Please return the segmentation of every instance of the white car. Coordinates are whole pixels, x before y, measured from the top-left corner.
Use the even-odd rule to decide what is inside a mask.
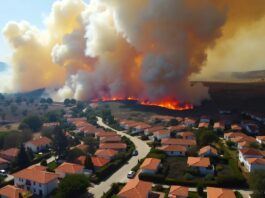
[[[7,177],[7,173],[6,170],[0,170],[0,176]]]
[[[127,178],[131,179],[135,177],[136,173],[135,171],[131,171],[127,174]]]

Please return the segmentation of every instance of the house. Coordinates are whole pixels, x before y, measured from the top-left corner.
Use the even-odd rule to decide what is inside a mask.
[[[151,135],[155,132],[159,130],[163,130],[164,128],[164,126],[153,126],[155,127],[151,127],[144,130],[144,134],[147,135]]]
[[[181,145],[187,147],[185,148],[189,148],[193,146],[196,146],[196,141],[194,140],[189,140],[177,138],[168,138],[166,139],[162,139],[161,142],[162,146],[165,145]]]
[[[96,138],[109,137],[117,136],[117,133],[115,132],[97,132],[95,135]]]
[[[165,138],[169,138],[171,133],[170,132],[170,131],[165,129],[163,130],[159,130],[153,133],[153,139],[156,140],[154,139],[158,140],[165,139]]]
[[[140,122],[139,121],[137,125],[133,127],[132,134],[140,133],[145,132],[143,131],[149,128],[151,128],[151,125],[150,125],[146,123]]]
[[[84,152],[84,153],[88,153],[89,146],[85,144],[81,144],[83,143],[77,145],[71,148],[74,149],[78,149]]]
[[[186,118],[188,117],[184,118],[183,124],[187,127],[194,127],[196,124],[196,120],[191,118]]]
[[[188,198],[189,191],[189,187],[179,186],[171,186],[170,189],[168,196],[168,198]]]
[[[236,198],[235,193],[232,191],[234,190],[221,188],[211,187],[207,187],[207,198]]]
[[[242,163],[246,164],[247,159],[250,158],[262,158],[264,157],[264,153],[262,153],[262,151],[256,149],[250,148],[246,148],[248,149],[243,149],[239,150],[239,161]]]
[[[195,136],[193,132],[179,132],[181,133],[177,133],[177,137],[178,136],[183,139],[191,140],[195,140],[196,139]]]
[[[260,144],[265,144],[265,136],[257,136],[256,139],[256,141]]]
[[[215,122],[213,128],[214,131],[216,132],[221,131],[221,132],[225,130],[225,124],[222,122]]]
[[[158,170],[160,166],[161,162],[161,160],[160,159],[152,158],[146,158],[140,167],[142,171],[142,173],[155,174]]]
[[[185,156],[186,154],[187,149],[186,148],[185,146],[177,145],[167,145],[163,146],[159,148],[158,149],[165,152],[168,156]]]
[[[96,170],[102,167],[108,163],[110,162],[110,160],[106,158],[100,157],[92,157],[91,159],[95,169]]]
[[[120,122],[120,126],[125,129],[127,130],[134,127],[138,125],[138,122],[130,120],[124,120]]]
[[[247,135],[241,132],[227,132],[229,133],[224,133],[224,139],[227,140],[227,141],[232,139],[233,138],[244,137],[248,136]]]
[[[119,135],[115,136],[103,137],[100,137],[100,143],[116,143],[121,142],[122,139],[121,136],[117,136]]]
[[[200,122],[201,123],[210,123],[210,118],[208,116],[204,115],[202,117],[201,115]]]
[[[121,190],[118,194],[117,196],[120,198],[148,198],[150,193],[151,193],[152,188],[152,184],[153,183],[144,181],[137,179],[139,178],[137,178],[129,180],[126,184]]]
[[[98,149],[95,153],[94,155],[97,157],[104,158],[110,160],[114,158],[118,153],[118,151],[111,149]]]
[[[124,143],[101,143],[99,146],[100,149],[111,149],[119,151],[125,151],[127,147],[128,146]]]
[[[199,156],[203,157],[216,156],[218,155],[218,153],[216,149],[211,146],[206,146],[202,148],[199,150]]]
[[[209,158],[203,157],[188,157],[187,164],[190,167],[194,169],[199,171],[199,173],[203,175],[212,174],[214,173],[214,170],[210,163],[210,162]]]
[[[34,153],[41,152],[47,150],[50,146],[52,142],[51,139],[50,139],[46,137],[40,137],[40,138],[26,142],[25,144],[25,148],[27,149],[31,149]]]
[[[19,152],[19,149],[17,148],[11,148],[6,150],[0,151],[0,157],[7,160],[11,162],[14,162]]]
[[[168,123],[169,122],[173,119],[175,119],[175,117],[171,116],[157,115],[153,115],[155,116],[151,116],[150,121],[152,123],[160,121],[164,123]]]
[[[168,130],[170,130],[170,132],[181,132],[186,130],[188,128],[184,125],[180,124],[181,125],[172,126],[168,127]]]
[[[198,126],[199,129],[208,128],[209,128],[209,123],[207,122],[200,122]]]
[[[4,159],[0,157],[0,169],[7,169],[10,163],[9,161]]]
[[[3,187],[0,190],[0,197],[3,198],[24,198],[22,197],[28,198],[32,196],[33,195],[29,192],[25,190],[12,185],[7,185]]]
[[[77,164],[65,162],[59,166],[55,169],[55,173],[59,175],[60,178],[64,178],[67,174],[83,174],[84,172],[84,166]]]
[[[246,162],[244,163],[246,164],[244,164],[248,171],[249,172],[251,172],[257,170],[265,170],[265,159],[263,158],[247,158]]]
[[[259,128],[257,124],[253,123],[248,123],[243,125],[244,129],[248,132],[246,133],[253,134],[258,134],[259,132]]]
[[[37,165],[34,165],[27,168],[13,174],[14,178],[14,185],[19,188],[32,192],[32,193],[40,196],[41,197],[46,197],[58,187],[58,175],[54,173],[48,172],[46,171],[46,167]]]
[[[96,131],[97,133],[97,128],[94,126],[88,123],[87,124],[78,128],[78,131],[85,134],[87,136],[95,136]]]
[[[232,132],[233,131],[238,131],[236,132],[241,131],[242,131],[242,127],[238,124],[232,124],[231,127]]]

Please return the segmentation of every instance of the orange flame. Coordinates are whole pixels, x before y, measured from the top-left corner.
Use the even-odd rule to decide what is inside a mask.
[[[116,101],[137,101],[139,104],[149,106],[157,106],[172,110],[176,110],[180,111],[189,110],[193,109],[194,107],[192,104],[188,103],[181,103],[177,100],[175,100],[171,99],[158,102],[151,102],[147,100],[142,100],[138,98],[132,97],[124,97],[126,98],[120,97],[113,97],[111,98],[105,98],[94,100],[94,102],[98,102],[103,101],[101,102]]]

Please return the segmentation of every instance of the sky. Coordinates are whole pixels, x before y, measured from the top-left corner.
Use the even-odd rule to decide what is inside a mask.
[[[33,24],[39,28],[43,28],[43,20],[45,17],[49,12],[51,8],[51,6],[54,1],[55,0],[9,0],[5,1],[4,6],[0,6],[0,29],[2,30],[5,25],[10,21],[20,21],[24,20],[29,22]],[[8,56],[10,56],[11,51],[7,43],[4,39],[2,32],[1,31],[0,38],[0,61],[5,61],[5,63],[8,59]]]

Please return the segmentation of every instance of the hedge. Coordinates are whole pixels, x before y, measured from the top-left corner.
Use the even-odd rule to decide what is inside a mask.
[[[108,191],[103,194],[102,198],[110,198],[119,193],[119,192],[125,184],[123,183],[113,183],[111,187]]]

